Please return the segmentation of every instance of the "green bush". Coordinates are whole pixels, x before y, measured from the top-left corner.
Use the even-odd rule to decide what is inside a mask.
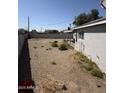
[[[68,50],[68,49],[67,45],[63,43],[64,44],[60,44],[59,49],[62,50]]]
[[[34,49],[38,48],[34,46]]]
[[[91,71],[93,68],[94,67],[90,64],[86,64],[84,67],[86,70]]]
[[[54,41],[54,43],[58,43],[58,41]]]
[[[90,59],[86,56],[83,54],[79,52],[77,52],[74,54],[74,58],[79,62],[77,63],[80,63],[81,68],[84,68],[91,73],[91,75],[101,78],[103,78],[103,73],[102,72],[97,65],[97,64]]]
[[[71,44],[69,44],[65,41],[63,41],[63,43],[59,45],[59,49],[62,50],[74,49],[73,48],[72,46],[69,45]]]
[[[55,61],[52,61],[53,66],[54,65],[57,65]]]
[[[45,50],[52,50],[52,48],[48,48]]]
[[[58,47],[58,44],[54,42],[52,42],[51,45],[53,47]]]
[[[91,74],[94,76],[101,78],[103,78],[103,74],[100,70],[100,69],[95,68],[91,70]]]

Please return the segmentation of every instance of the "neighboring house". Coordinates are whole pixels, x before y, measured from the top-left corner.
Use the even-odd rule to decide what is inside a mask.
[[[45,30],[44,34],[45,33],[47,34],[51,34],[60,33],[58,32],[60,31],[56,30],[52,29],[54,30]]]
[[[96,62],[96,63],[100,68],[103,72],[106,72],[106,18],[101,18],[99,19],[98,19],[94,21],[87,23],[79,27],[73,28],[73,37],[75,41],[74,46],[75,49],[80,52],[86,55],[95,62]]]

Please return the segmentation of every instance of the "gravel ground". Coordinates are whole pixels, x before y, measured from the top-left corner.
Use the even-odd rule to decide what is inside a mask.
[[[51,42],[56,41],[58,41],[58,45],[59,44],[64,40],[58,39],[29,39],[28,42],[30,58],[31,70],[32,75],[32,79],[34,80],[36,87],[37,88],[33,91],[36,93],[106,93],[106,81],[103,79],[101,79],[94,77],[91,75],[86,71],[81,69],[78,63],[74,60],[72,55],[74,51],[75,50],[71,49],[64,51],[60,51],[57,47],[53,47],[51,46]]]

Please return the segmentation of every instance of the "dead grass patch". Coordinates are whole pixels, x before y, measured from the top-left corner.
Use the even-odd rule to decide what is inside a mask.
[[[55,42],[51,42],[51,46],[54,47],[58,47],[58,41],[53,41]]]
[[[103,73],[102,72],[96,64],[95,62],[94,62],[86,56],[85,55],[80,53],[81,52],[76,52],[73,54],[74,60],[75,58],[78,62],[79,64],[80,62],[81,67],[85,68],[87,71],[88,71],[94,76],[101,78],[103,78]]]
[[[37,47],[35,46],[32,48],[37,49]]]
[[[51,63],[52,65],[56,65],[58,64],[54,61],[52,61]]]
[[[70,44],[67,43],[69,42],[63,41],[63,43],[59,45],[59,50],[64,50],[73,49],[72,45],[71,47]]]
[[[45,50],[52,50],[52,48],[48,48]]]

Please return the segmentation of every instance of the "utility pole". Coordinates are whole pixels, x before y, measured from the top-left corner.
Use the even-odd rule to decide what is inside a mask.
[[[30,19],[28,15],[28,33],[30,29]]]
[[[30,38],[30,32],[29,34],[30,28],[30,19],[28,15],[28,38]]]

